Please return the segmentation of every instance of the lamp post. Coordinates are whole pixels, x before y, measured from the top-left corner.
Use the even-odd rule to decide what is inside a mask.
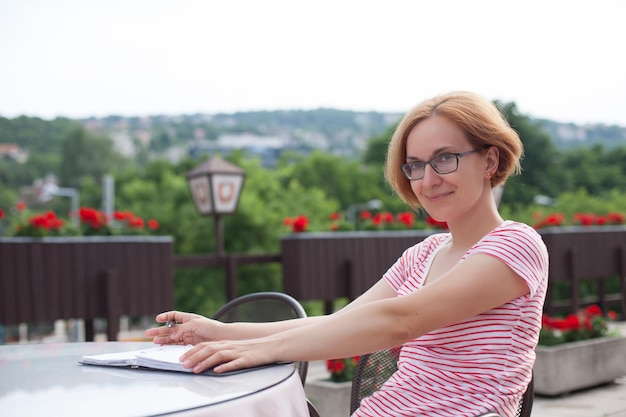
[[[236,211],[245,177],[245,171],[216,156],[214,156],[199,166],[187,173],[186,177],[194,203],[199,214],[203,216],[213,216],[215,220],[215,233],[217,253],[221,258],[224,254],[222,215],[231,214]]]
[[[51,200],[53,196],[67,197],[71,198],[71,218],[73,226],[77,228],[78,223],[80,200],[80,194],[78,190],[74,188],[64,187],[59,187],[53,182],[48,182],[43,185],[39,198],[43,202],[47,202]]]

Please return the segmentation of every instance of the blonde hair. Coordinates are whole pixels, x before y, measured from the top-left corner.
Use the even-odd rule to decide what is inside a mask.
[[[410,182],[399,168],[406,162],[406,146],[407,138],[411,130],[422,121],[436,115],[440,117],[444,117],[456,124],[466,135],[468,140],[474,149],[480,149],[494,146],[499,149],[499,163],[496,171],[491,178],[491,184],[492,188],[504,183],[509,176],[521,172],[520,160],[523,154],[523,146],[518,134],[510,126],[495,104],[475,93],[460,91],[440,95],[424,101],[408,111],[396,128],[389,143],[386,161],[385,176],[390,185],[403,201],[416,210],[420,207],[419,201],[412,191]]]

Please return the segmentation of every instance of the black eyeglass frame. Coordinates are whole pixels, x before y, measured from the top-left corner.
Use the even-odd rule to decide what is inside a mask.
[[[430,160],[422,162],[423,161],[416,161],[409,163],[404,164],[400,167],[406,178],[412,181],[420,180],[424,178],[424,176],[417,178],[412,178],[410,175],[410,171],[412,170],[411,165],[417,163],[423,164],[425,175],[426,166],[430,165],[431,167],[437,174],[442,175],[448,174],[454,172],[458,170],[460,158],[467,155],[477,152],[481,151],[486,148],[480,148],[458,153],[452,153],[448,152],[438,155]],[[445,172],[440,172],[437,168],[432,162],[442,157],[448,155],[456,157],[456,164],[455,168],[449,171]]]

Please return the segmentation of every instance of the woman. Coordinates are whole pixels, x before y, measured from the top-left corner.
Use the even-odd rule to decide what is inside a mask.
[[[222,324],[190,313],[168,312],[157,315],[157,323],[175,320],[182,323],[169,330],[166,326],[146,330],[146,336],[153,337],[155,343],[188,343],[196,345],[181,358],[184,366],[198,372],[214,367],[219,372],[279,361],[307,361],[356,355],[402,345],[397,371],[378,392],[363,401],[353,416],[476,416],[491,410],[512,417],[531,376],[547,284],[548,254],[540,236],[527,225],[501,219],[491,190],[520,170],[521,140],[492,103],[473,93],[454,92],[425,101],[408,112],[398,126],[390,141],[385,176],[399,196],[414,209],[422,208],[434,218],[448,224],[449,233],[435,234],[407,250],[377,283],[355,301],[332,315],[272,323],[253,324],[249,323]]]

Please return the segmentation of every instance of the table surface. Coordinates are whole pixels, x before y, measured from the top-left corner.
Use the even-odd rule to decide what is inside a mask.
[[[231,401],[257,393],[286,381],[295,373],[294,365],[281,365],[228,376],[206,376],[175,372],[83,365],[79,363],[83,355],[90,355],[142,349],[155,346],[150,342],[108,342],[100,343],[89,342],[81,343],[10,345],[0,346],[0,409],[3,416],[33,416],[50,415],[107,417],[144,416],[183,412]]]

